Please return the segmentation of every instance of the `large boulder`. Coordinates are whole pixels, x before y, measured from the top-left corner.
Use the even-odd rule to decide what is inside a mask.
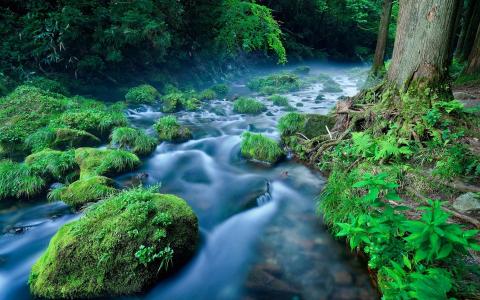
[[[464,213],[475,212],[480,211],[480,195],[479,193],[475,193],[469,192],[471,193],[467,193],[463,194],[456,199],[453,204],[453,208],[454,208],[458,211]]]
[[[94,176],[113,176],[125,172],[133,170],[141,164],[140,159],[134,154],[130,152],[122,150],[87,148],[79,148],[75,150],[75,161],[80,167],[80,178],[82,179]]]
[[[198,220],[191,208],[185,201],[175,196],[159,194],[150,189],[133,189],[121,193],[98,204],[88,210],[85,216],[78,220],[63,226],[52,239],[46,251],[33,266],[29,280],[30,290],[34,296],[51,299],[72,298],[89,298],[124,295],[142,292],[158,280],[179,269],[185,262],[191,258],[196,248],[198,239]]]

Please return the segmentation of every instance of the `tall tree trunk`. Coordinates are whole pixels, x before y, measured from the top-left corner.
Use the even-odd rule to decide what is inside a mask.
[[[456,10],[459,0],[402,0],[400,4],[399,18],[392,62],[390,66],[387,78],[390,82],[394,83],[398,88],[403,90],[408,89],[412,82],[418,82],[428,85],[436,85],[445,81],[448,74],[447,69],[449,62],[449,49],[455,21]]]
[[[464,14],[464,2],[465,1],[462,0],[458,1],[458,6],[456,10],[457,11],[455,19],[454,28],[454,33],[451,40],[450,47],[450,59],[452,59],[456,49],[456,47],[455,47],[458,43],[461,33],[462,30],[461,21]]]
[[[467,75],[480,74],[480,25],[477,30],[475,41],[469,56],[467,66],[464,72]]]
[[[455,57],[460,60],[462,59],[461,57],[463,54],[463,48],[464,48],[466,32],[470,23],[473,13],[473,8],[477,0],[467,0],[468,2],[467,6],[464,11],[464,16],[462,22],[462,27],[460,35],[457,44],[456,48]]]
[[[391,16],[393,0],[384,0],[383,7],[378,35],[376,48],[374,58],[372,69],[372,74],[377,75],[384,67],[384,63],[385,51],[388,38],[389,27]]]
[[[459,53],[458,57],[462,62],[468,58],[473,46],[473,43],[476,35],[477,29],[480,23],[480,0],[472,0],[471,12],[471,16],[469,22],[465,24],[465,35],[463,38],[463,45],[461,53]]]

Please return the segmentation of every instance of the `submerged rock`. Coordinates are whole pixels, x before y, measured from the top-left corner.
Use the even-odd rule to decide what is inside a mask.
[[[454,201],[453,206],[456,210],[463,213],[480,211],[480,194],[478,193],[474,193],[470,192],[461,195]]]
[[[196,248],[198,237],[198,220],[192,209],[184,200],[172,195],[159,194],[150,189],[133,189],[121,193],[102,202],[88,210],[85,216],[78,220],[63,226],[52,239],[46,251],[34,265],[29,278],[29,284],[32,294],[38,297],[53,299],[66,298],[89,298],[124,295],[142,292],[158,280],[179,269],[193,254]]]

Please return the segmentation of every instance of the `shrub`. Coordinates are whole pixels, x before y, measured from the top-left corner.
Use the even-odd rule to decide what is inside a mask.
[[[182,107],[187,111],[194,111],[198,110],[201,106],[201,102],[196,98],[192,97],[187,97],[189,98],[182,98],[181,103]]]
[[[268,99],[273,102],[274,105],[287,107],[289,106],[289,102],[287,97],[282,96],[278,95],[272,95],[274,96],[270,96]]]
[[[143,131],[138,129],[127,127],[119,127],[114,129],[110,137],[111,142],[110,145],[117,148],[130,151],[140,156],[147,155],[154,151],[157,145],[157,140],[154,138],[149,136]]]
[[[46,149],[39,152],[29,155],[25,160],[25,164],[30,167],[32,171],[40,176],[45,179],[60,181],[64,181],[65,176],[75,171],[78,167],[77,163],[75,161],[75,151],[71,150],[65,152],[48,149]]]
[[[93,176],[85,179],[78,180],[65,187],[58,188],[51,191],[48,196],[49,200],[60,200],[77,209],[86,204],[92,202],[96,202],[110,196],[116,192],[115,183],[112,179],[101,176]]]
[[[126,151],[106,149],[104,150],[92,148],[79,148],[75,150],[75,160],[80,167],[80,179],[87,178],[93,176],[104,176],[115,175],[126,171],[130,171],[138,167],[141,163],[140,159],[134,154]]]
[[[259,114],[267,110],[266,106],[262,103],[252,98],[241,97],[235,101],[233,107],[234,112],[238,113],[247,114]]]
[[[182,103],[184,100],[184,94],[180,92],[174,92],[176,93],[171,93],[166,95],[162,97],[162,112],[167,113],[172,113],[177,111],[181,109],[182,107]]]
[[[25,82],[26,85],[32,86],[38,88],[43,91],[48,92],[56,93],[64,95],[68,95],[69,93],[66,87],[57,81],[46,78],[45,77],[37,76]]]
[[[296,132],[300,132],[304,128],[305,122],[306,119],[304,115],[294,112],[290,112],[282,117],[279,121],[278,126],[278,128],[282,136],[285,136],[295,134]]]
[[[152,104],[160,99],[160,94],[156,88],[147,84],[145,84],[129,89],[125,96],[125,100],[130,104]]]
[[[229,87],[227,84],[221,83],[223,84],[218,84],[211,87],[212,90],[220,97],[224,97],[228,95],[229,91]]]
[[[139,188],[125,191],[93,206],[85,215],[78,220],[64,225],[51,240],[47,249],[33,266],[29,279],[30,290],[34,296],[45,298],[91,298],[119,296],[141,292],[156,282],[158,278],[163,277],[179,269],[193,254],[197,246],[198,234],[198,223],[196,215],[184,200],[172,195],[157,194],[151,189]]]
[[[2,160],[0,163],[0,199],[13,198],[30,198],[38,195],[44,191],[46,187],[46,182],[31,169],[28,165],[20,163],[16,163],[9,160]]]
[[[207,90],[203,90],[200,94],[199,92],[198,98],[201,100],[212,100],[216,98],[217,98],[217,93],[212,89],[205,89]]]
[[[266,162],[270,163],[274,163],[280,160],[284,154],[283,151],[275,141],[260,134],[256,134],[249,132],[245,132],[242,136],[241,152],[244,157]]]
[[[304,85],[301,81],[298,76],[293,74],[287,73],[279,73],[281,74],[276,74],[265,77],[257,78],[249,81],[247,85],[251,90],[270,95],[275,94],[281,94],[300,90],[300,88]]]
[[[154,126],[155,129],[159,135],[159,139],[163,141],[176,142],[182,142],[187,140],[192,137],[190,130],[186,127],[181,126],[177,121],[177,119],[173,116],[166,116],[159,119]]]

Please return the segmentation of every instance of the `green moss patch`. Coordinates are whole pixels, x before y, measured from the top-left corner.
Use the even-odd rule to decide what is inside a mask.
[[[29,278],[30,289],[33,295],[46,298],[91,298],[105,296],[117,296],[142,292],[158,280],[176,270],[190,258],[196,249],[198,237],[198,223],[196,215],[185,201],[175,196],[158,194],[152,190],[139,188],[125,191],[102,202],[89,209],[85,216],[78,220],[63,226],[52,239],[46,251],[34,265]]]
[[[229,92],[229,88],[228,85],[221,83],[223,84],[218,84],[211,87],[211,88],[219,97],[223,97],[227,96]]]
[[[284,154],[283,150],[280,147],[277,142],[260,134],[257,134],[249,132],[245,132],[242,136],[241,153],[244,157],[270,163],[274,163],[280,160]]]
[[[212,89],[208,89],[204,90],[198,94],[198,98],[201,100],[212,100],[216,98],[217,98],[217,93]]]
[[[115,182],[109,178],[101,176],[94,176],[84,179],[78,180],[65,187],[58,188],[50,192],[48,196],[49,200],[60,200],[75,208],[79,208],[84,205],[91,202],[96,202],[102,199],[104,199],[110,196],[117,191],[115,188]]]
[[[0,163],[0,199],[13,198],[28,198],[36,196],[43,192],[46,188],[47,182],[39,176],[26,164],[13,162],[9,160],[2,160]]]
[[[120,174],[120,173],[133,170],[138,167],[141,163],[140,159],[134,154],[127,151],[107,149],[104,150],[92,148],[79,148],[75,150],[75,160],[80,167],[80,178],[82,179],[94,176],[108,176]]]
[[[126,102],[130,104],[152,104],[159,100],[160,100],[160,94],[156,88],[147,84],[145,84],[129,89],[125,97]]]
[[[64,152],[50,149],[46,149],[30,155],[25,160],[25,164],[36,174],[50,181],[57,181],[64,182],[65,177],[76,170],[78,166],[75,160],[75,151],[72,150]]]
[[[30,151],[37,152],[47,148],[59,149],[61,150],[83,146],[95,146],[101,143],[100,139],[93,135],[85,131],[67,128],[57,128],[45,127],[38,130],[26,138],[25,145]]]
[[[160,140],[162,141],[177,142],[183,142],[189,140],[192,136],[190,130],[186,127],[180,125],[177,120],[174,116],[166,116],[159,119],[154,126],[154,128],[157,132]]]
[[[238,113],[247,114],[259,114],[267,110],[266,106],[263,103],[256,100],[252,98],[242,97],[241,97],[235,101],[233,105],[233,108],[234,112]]]
[[[325,93],[339,93],[343,92],[343,90],[339,84],[334,80],[330,78],[327,79],[323,81],[323,85],[322,92]]]
[[[289,106],[289,102],[287,97],[279,95],[272,95],[274,96],[270,96],[268,99],[273,102],[274,105],[279,106],[287,107]]]
[[[112,133],[110,137],[110,145],[115,148],[131,151],[137,155],[142,156],[147,155],[154,151],[157,145],[157,139],[148,135],[142,130],[137,129],[128,127],[120,127],[115,129]]]
[[[297,91],[304,86],[304,84],[297,75],[289,73],[281,73],[279,74],[275,74],[265,77],[257,78],[249,81],[247,85],[251,90],[259,92],[263,94],[271,95],[274,94],[282,94]]]

